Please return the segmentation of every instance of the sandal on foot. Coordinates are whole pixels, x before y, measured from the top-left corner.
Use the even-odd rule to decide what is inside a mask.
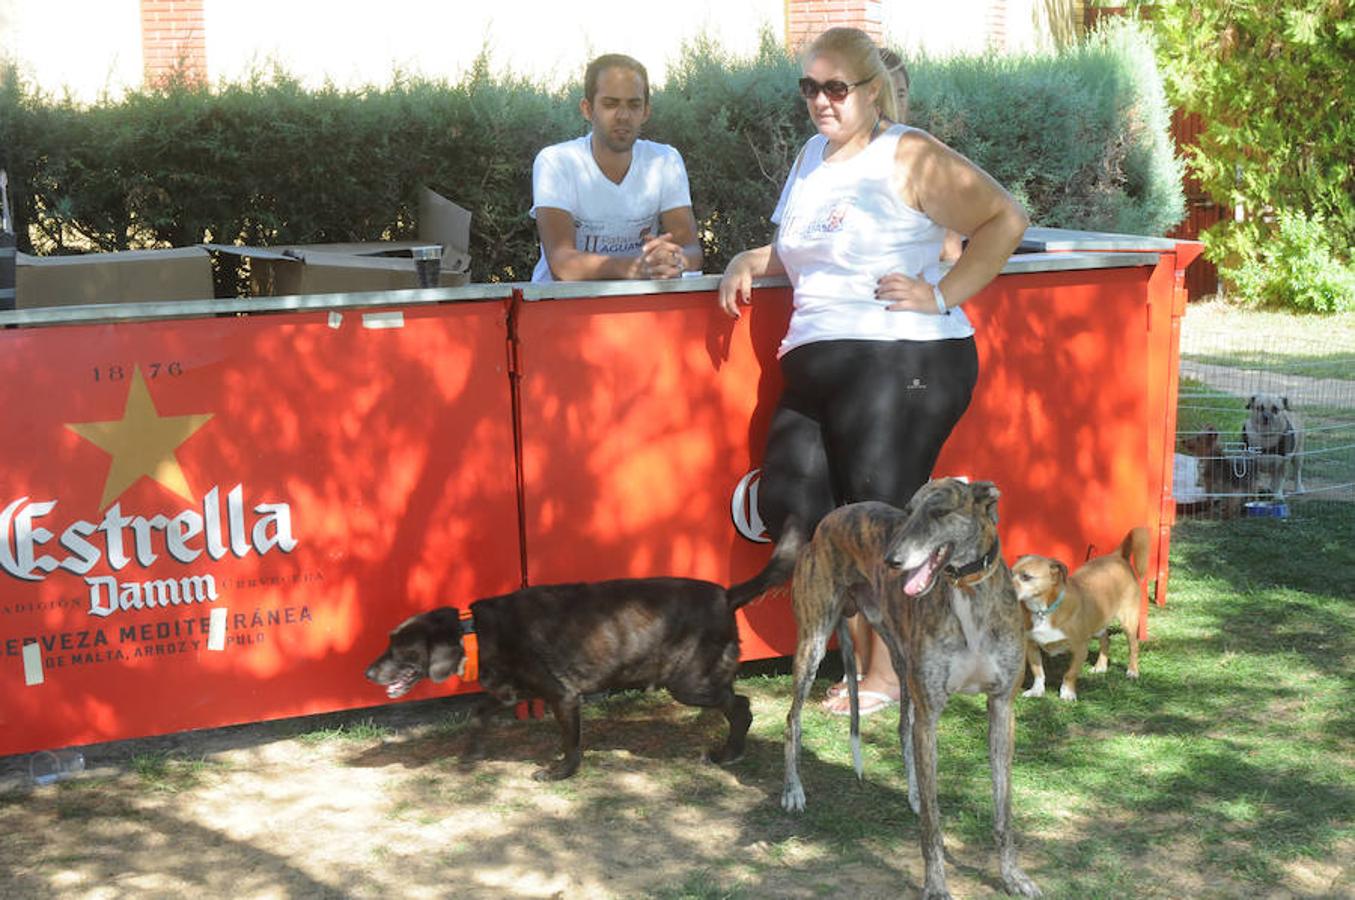
[[[846,695],[847,687],[846,677],[844,674],[843,678],[833,683],[827,690],[825,696],[825,703],[834,699],[834,698]],[[864,676],[857,674],[857,681],[860,682]]]
[[[895,705],[900,701],[882,692],[870,690],[859,690],[858,695],[859,715],[863,717],[876,713]],[[825,703],[824,707],[826,711],[833,715],[850,716],[850,699],[845,694],[836,699],[841,702],[840,709],[835,702]]]

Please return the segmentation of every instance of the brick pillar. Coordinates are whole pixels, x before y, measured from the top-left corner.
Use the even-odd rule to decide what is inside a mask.
[[[883,21],[882,0],[786,0],[786,43],[791,52],[797,52],[829,27],[844,26],[856,27],[866,32],[879,44],[883,41]]]
[[[989,51],[1000,53],[1007,51],[1007,0],[990,0],[986,15],[987,37],[986,44]]]
[[[206,81],[207,75],[204,0],[140,0],[144,80],[147,85],[157,85],[176,75],[194,82]]]

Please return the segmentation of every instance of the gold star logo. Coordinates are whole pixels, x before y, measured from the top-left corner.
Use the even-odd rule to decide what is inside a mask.
[[[195,500],[175,454],[176,449],[211,418],[212,414],[162,416],[158,414],[140,370],[136,366],[121,420],[66,424],[67,428],[109,453],[112,458],[99,508],[103,510],[142,476],[151,478],[181,497],[191,502]]]

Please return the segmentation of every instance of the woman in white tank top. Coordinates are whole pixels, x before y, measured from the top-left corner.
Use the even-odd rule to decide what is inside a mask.
[[[1000,185],[974,164],[925,132],[909,128],[897,137],[889,186],[904,209],[939,226],[941,233],[935,236],[937,260],[945,227],[968,236],[968,246],[945,277],[934,283],[923,277],[934,269],[905,269],[903,258],[876,280],[875,290],[864,299],[879,299],[889,310],[938,316],[940,302],[948,309],[958,307],[988,284],[998,274],[1019,243],[1029,222],[1024,211]],[[856,47],[837,47],[829,38],[839,32],[855,32],[869,42],[869,37],[855,29],[833,28],[820,37],[807,52],[801,83],[808,111],[819,132],[805,146],[782,195],[781,209],[807,155],[817,154],[810,167],[842,165],[867,149],[879,135],[881,121],[897,119],[897,102],[877,49],[870,43],[870,55],[860,60],[849,59]],[[731,317],[739,317],[738,304],[751,302],[751,281],[758,276],[788,274],[796,282],[778,253],[779,237],[771,244],[738,253],[727,266],[719,290],[719,304]],[[824,87],[847,87],[842,99],[831,99]],[[872,262],[889,262],[887,254]]]
[[[760,486],[760,512],[774,539],[791,520],[807,534],[834,505],[876,499],[902,506],[930,476],[937,453],[968,404],[978,374],[973,330],[961,306],[999,273],[1029,225],[1026,214],[1006,191],[978,167],[925,132],[902,125],[890,76],[869,36],[855,28],[826,30],[805,52],[801,92],[818,133],[803,146],[771,219],[779,226],[772,244],[740,252],[727,266],[719,288],[719,305],[733,318],[750,299],[754,277],[785,274],[793,287],[794,311],[779,353],[786,388],[771,425]],[[882,640],[856,623],[863,714],[890,705],[899,698],[899,685]],[[948,272],[941,265],[947,229],[968,237],[968,242]],[[846,713],[845,698],[829,697],[830,711]]]

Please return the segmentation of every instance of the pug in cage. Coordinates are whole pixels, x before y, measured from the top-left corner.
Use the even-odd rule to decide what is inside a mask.
[[[1288,396],[1263,393],[1252,394],[1247,405],[1248,417],[1243,426],[1242,437],[1245,448],[1255,454],[1259,472],[1263,477],[1268,471],[1270,479],[1270,490],[1276,499],[1283,499],[1287,471],[1292,471],[1294,493],[1303,493],[1302,470],[1304,450],[1304,432],[1301,422],[1290,406]]]

